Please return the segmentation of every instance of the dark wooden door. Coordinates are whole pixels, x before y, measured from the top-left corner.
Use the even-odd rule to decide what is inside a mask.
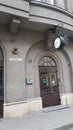
[[[0,118],[4,117],[3,116],[3,62],[0,61]]]
[[[54,106],[55,105],[59,105],[60,104],[60,100],[59,89],[58,81],[57,78],[58,80],[57,73],[57,68],[55,67],[39,67],[40,79],[40,95],[41,93],[43,107]]]

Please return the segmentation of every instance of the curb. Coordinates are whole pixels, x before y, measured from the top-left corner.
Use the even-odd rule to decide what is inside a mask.
[[[73,127],[73,123],[69,124],[56,128],[51,130],[67,130]]]

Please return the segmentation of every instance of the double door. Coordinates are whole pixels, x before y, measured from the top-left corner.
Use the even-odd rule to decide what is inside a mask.
[[[39,67],[40,79],[40,92],[42,99],[42,103],[43,107],[47,107],[50,106],[59,105],[60,103],[59,87],[58,82],[57,72],[57,68],[55,67]]]

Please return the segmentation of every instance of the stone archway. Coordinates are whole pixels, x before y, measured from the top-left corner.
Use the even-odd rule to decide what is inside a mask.
[[[58,71],[58,76],[59,90],[60,94],[61,104],[65,104],[63,103],[64,99],[65,98],[63,98],[66,93],[70,93],[71,91],[71,85],[69,68],[67,59],[64,54],[63,51],[58,51],[54,52],[54,53],[49,51],[48,49],[47,51],[44,43],[44,41],[40,41],[40,42],[35,44],[30,48],[28,54],[27,52],[26,63],[26,76],[28,79],[32,79],[33,83],[27,87],[27,95],[29,96],[28,98],[40,97],[40,84],[39,75],[39,71],[38,64],[40,59],[46,55],[47,56],[49,56],[54,59],[57,65]],[[31,91],[31,93],[30,93],[31,95],[29,95],[29,91]]]
[[[27,91],[26,95],[29,95],[26,97],[30,98],[31,96],[34,97],[40,97],[40,87],[39,76],[38,65],[39,61],[42,57],[46,55],[51,57],[56,60],[56,63],[58,67],[58,78],[61,79],[61,82],[63,85],[62,81],[63,82],[61,78],[62,77],[64,77],[60,75],[62,75],[62,70],[61,72],[62,68],[61,63],[59,58],[56,56],[58,55],[56,55],[51,52],[47,51],[45,46],[44,41],[41,41],[37,43],[32,46],[29,50],[26,56],[26,61],[25,59],[26,63],[26,70],[25,68],[26,72],[26,79],[32,79],[33,83],[31,85],[25,84],[28,86],[26,90]],[[30,95],[31,94],[30,96],[28,92],[31,91]],[[60,91],[63,91],[61,89],[60,87]]]

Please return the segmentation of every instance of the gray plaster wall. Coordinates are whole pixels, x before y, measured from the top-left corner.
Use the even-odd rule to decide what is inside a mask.
[[[56,0],[56,6],[60,7],[61,8],[65,9],[65,1],[63,0],[59,1],[61,0]]]
[[[40,91],[39,74],[38,63],[41,57],[45,55],[49,55],[53,57],[56,60],[58,68],[58,75],[61,82],[60,83],[60,89],[61,93],[68,93],[72,92],[71,80],[70,73],[67,60],[63,52],[51,52],[47,50],[45,41],[44,40],[44,33],[39,32],[30,30],[25,30],[21,29],[17,34],[10,34],[8,31],[6,26],[4,27],[1,26],[0,29],[0,46],[2,47],[4,54],[4,102],[7,103],[13,102],[22,101],[26,99],[35,98],[40,96]],[[30,85],[26,84],[26,79],[32,79],[33,81],[34,82]],[[18,48],[18,54],[16,55],[12,54],[12,52],[14,48]],[[70,51],[71,47],[68,47],[68,55],[70,55]],[[73,64],[73,61],[70,62]],[[73,69],[72,70],[73,72]]]
[[[29,93],[31,91],[31,87],[34,90],[33,93],[35,97],[40,96],[40,86],[39,73],[39,69],[38,65],[39,61],[41,58],[42,57],[46,55],[50,56],[55,60],[57,64],[58,74],[58,79],[60,80],[59,87],[61,95],[63,93],[70,93],[72,92],[72,88],[71,79],[70,71],[69,60],[68,62],[67,58],[63,52],[63,51],[52,52],[48,51],[46,47],[46,43],[43,41],[40,42],[36,44],[33,44],[35,45],[31,48],[30,49],[30,50],[27,55],[26,66],[26,74],[29,79],[33,79],[33,81],[34,81],[32,85],[27,85],[27,93]],[[32,63],[28,63],[29,59],[33,62]],[[29,97],[31,95],[27,94],[28,96],[29,99],[30,98],[32,97]]]
[[[11,0],[0,0],[0,10],[1,12],[13,15],[20,16],[26,18],[30,17],[29,16],[29,5],[28,1],[18,0],[13,0],[15,1]]]
[[[68,58],[67,60],[67,55],[64,55],[66,54],[62,51],[64,50],[57,52],[56,53],[61,62],[62,67],[60,73],[62,72],[62,77],[60,77],[60,82],[61,80],[60,85],[61,89],[63,92],[64,93],[71,93],[72,92],[72,88],[71,77],[71,73],[70,68],[71,70],[70,66]]]
[[[5,75],[4,80],[4,97],[5,102],[10,102],[21,101],[25,99],[26,99],[26,90],[25,86],[26,88],[25,81],[26,77],[25,72],[25,60],[26,54],[31,45],[44,38],[42,33],[32,31],[28,30],[19,30],[21,31],[16,34],[17,35],[13,34],[10,34],[7,29],[8,28],[3,27],[0,27],[0,39],[1,43],[0,41],[1,47],[2,47],[5,54],[4,57],[4,71]],[[14,48],[18,48],[18,55],[14,55],[13,56],[12,51]],[[12,59],[18,59],[16,60],[10,60]]]
[[[73,1],[71,0],[67,0],[67,2],[66,7],[68,11],[72,13],[73,12],[72,8],[73,2],[72,4]]]
[[[29,3],[29,0],[28,1],[22,0],[17,0],[19,1],[15,0],[14,1],[12,0],[0,0],[0,15],[1,19],[0,23],[4,23],[4,21],[8,24],[10,24],[11,19],[15,17],[18,17],[19,18],[21,22],[20,26],[26,28],[27,26],[27,28],[31,26],[31,22],[33,25],[33,22],[38,23],[36,24],[40,23],[44,24],[41,26],[47,25],[45,26],[53,25],[57,25],[61,22],[65,23],[64,24],[63,28],[64,27],[65,28],[73,31],[73,18],[72,20],[73,14],[72,15],[73,10],[72,8],[73,2],[72,0],[69,1],[69,0],[66,1],[66,10],[63,9],[65,9],[64,2],[65,4],[64,0],[59,1],[61,0],[56,1],[56,5],[54,6],[50,4],[46,4],[47,2],[48,1],[44,0],[45,2],[45,3],[42,1],[43,2],[31,0]]]
[[[69,14],[63,10],[56,7],[55,8],[48,5],[40,4],[33,2],[30,7],[30,15],[29,20],[35,22],[46,24],[54,25],[58,25],[61,21],[62,23],[63,21],[64,25],[63,27],[69,29],[69,30],[73,30],[73,22],[72,15]]]
[[[9,0],[0,0],[0,4],[6,7],[6,6],[10,8],[15,8],[19,10],[22,10],[28,12],[29,10],[29,2],[30,0],[23,0],[25,1],[21,0],[13,0],[15,1]],[[66,0],[66,3],[65,0],[63,0],[59,1],[61,0],[56,1],[58,0],[54,1],[57,2],[55,4],[56,6],[61,8],[66,9],[71,12],[72,12],[72,8],[70,9],[71,6],[69,5],[72,5],[72,0],[68,1],[70,0]],[[51,0],[41,0],[41,2],[46,3],[52,4]],[[34,0],[35,2],[40,2],[40,0]],[[33,0],[31,0],[32,2]],[[66,7],[67,5],[67,9]],[[53,1],[53,3],[54,3],[54,2]],[[65,4],[66,4],[66,5],[65,6]]]
[[[69,46],[66,47],[66,51],[70,59],[69,66],[71,66],[72,70],[71,72],[72,84],[72,92],[73,90],[73,45],[72,41],[69,45]]]
[[[67,5],[67,10],[73,14],[73,0],[67,0],[67,4],[66,7]]]
[[[28,1],[23,0],[25,1],[21,0],[13,0],[15,1],[11,0],[0,0],[0,4],[5,5],[3,6],[8,6],[14,8],[26,11],[30,10],[29,9],[29,5]]]

